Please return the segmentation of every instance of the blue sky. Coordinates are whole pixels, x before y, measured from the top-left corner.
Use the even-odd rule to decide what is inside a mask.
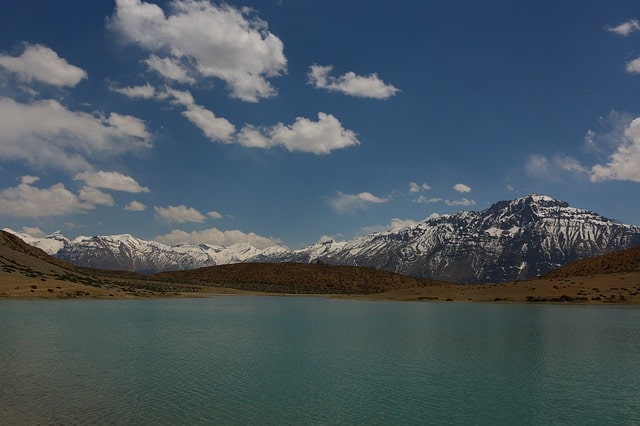
[[[404,1],[400,2],[275,0],[215,2],[204,0],[145,1],[137,0],[62,1],[26,0],[2,5],[0,41],[0,219],[4,226],[37,234],[62,230],[67,236],[124,233],[168,243],[203,242],[226,245],[247,241],[261,248],[277,242],[295,249],[328,237],[343,239],[413,223],[433,215],[484,209],[493,202],[533,193],[545,194],[631,224],[640,224],[640,100],[640,9],[634,1],[529,1]]]

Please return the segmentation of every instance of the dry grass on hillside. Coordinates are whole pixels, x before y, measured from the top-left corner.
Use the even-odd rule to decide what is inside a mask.
[[[219,286],[253,291],[298,294],[369,294],[398,289],[433,285],[436,281],[408,276],[367,268],[348,266],[335,266],[323,264],[283,263],[242,263],[216,266],[185,271],[179,271],[160,273],[153,277],[178,283]]]
[[[631,248],[592,258],[579,260],[563,266],[546,274],[543,278],[557,278],[580,277],[629,272],[640,271],[640,248]]]

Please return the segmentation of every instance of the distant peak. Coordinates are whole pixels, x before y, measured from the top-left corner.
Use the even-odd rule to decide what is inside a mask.
[[[533,193],[516,199],[511,202],[511,204],[520,205],[538,205],[548,207],[569,207],[569,204],[567,202],[558,200],[546,195],[537,194]]]

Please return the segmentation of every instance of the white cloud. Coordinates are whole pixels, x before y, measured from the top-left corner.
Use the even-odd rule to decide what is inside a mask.
[[[206,215],[210,218],[216,220],[214,219],[219,219],[223,218],[223,215],[216,211],[208,211]]]
[[[308,82],[317,88],[340,92],[347,95],[359,97],[382,99],[386,99],[396,94],[399,90],[390,84],[386,84],[374,73],[367,76],[362,76],[358,75],[353,72],[348,72],[338,77],[330,76],[333,66],[329,66],[311,65],[308,75]]]
[[[640,183],[640,117],[631,121],[626,128],[624,132],[623,138],[614,153],[609,156],[609,162],[605,165],[597,164],[592,167],[590,177],[591,181],[596,182],[611,180],[626,180]]]
[[[114,205],[114,201],[113,197],[109,194],[102,191],[94,187],[88,186],[84,186],[80,191],[78,195],[79,199],[93,205],[101,205],[112,206]]]
[[[196,209],[188,207],[184,205],[174,206],[170,205],[166,207],[154,207],[156,214],[164,221],[172,223],[180,223],[193,222],[200,223],[205,221],[206,217]]]
[[[92,187],[133,193],[149,192],[149,188],[140,186],[137,181],[131,177],[122,174],[117,172],[111,172],[100,171],[96,172],[85,172],[75,175],[74,179],[83,181],[88,185]]]
[[[344,235],[340,233],[339,233],[335,235],[322,235],[316,242],[316,244],[320,244],[332,242],[343,241],[344,239]]]
[[[445,204],[449,206],[472,206],[476,204],[475,200],[471,200],[466,198],[461,198],[463,199],[455,200],[445,200]]]
[[[640,57],[637,58],[630,61],[626,64],[626,71],[633,74],[640,74]]]
[[[40,180],[40,178],[36,176],[26,175],[19,177],[21,184],[30,185]]]
[[[252,102],[275,95],[276,91],[266,79],[286,73],[287,62],[284,54],[282,41],[268,30],[266,23],[253,15],[250,8],[237,9],[227,4],[217,6],[206,0],[173,0],[168,15],[157,5],[139,0],[116,0],[116,13],[109,19],[108,26],[120,35],[125,42],[133,43],[148,51],[172,55],[167,58],[177,65],[190,67],[188,75],[219,78],[227,83],[233,97]]]
[[[65,188],[64,184],[60,183],[53,185],[46,189],[42,189],[32,186],[27,183],[21,183],[16,187],[7,188],[0,191],[0,215],[5,216],[28,217],[40,217],[57,216],[83,212],[94,207],[94,203],[81,201],[77,196]]]
[[[46,233],[43,231],[38,227],[33,227],[23,226],[20,232],[29,235],[33,237],[40,238],[46,236]]]
[[[551,165],[549,160],[545,156],[537,154],[532,154],[527,160],[525,166],[525,170],[528,175],[535,177],[542,178],[546,178],[551,176]]]
[[[183,91],[167,88],[167,92],[173,99],[175,103],[183,106],[187,109],[181,113],[195,125],[202,130],[205,135],[212,141],[219,141],[227,143],[231,143],[236,130],[234,125],[224,118],[216,117],[214,113],[195,103],[191,93],[187,91]]]
[[[352,212],[360,209],[364,209],[371,204],[387,203],[390,199],[378,197],[368,192],[364,192],[357,194],[345,194],[341,192],[337,192],[335,196],[329,199],[329,204],[335,211],[339,213]]]
[[[104,121],[109,125],[113,132],[121,137],[132,136],[140,139],[146,141],[150,140],[150,135],[147,130],[145,123],[141,120],[132,116],[115,113],[112,112]]]
[[[512,185],[508,184],[506,187],[507,191],[511,191],[509,192],[515,191],[515,189]]]
[[[389,224],[381,225],[367,226],[360,229],[367,234],[382,232],[392,231],[396,231],[408,227],[417,226],[418,222],[410,219],[406,219],[392,218]]]
[[[147,210],[146,209],[146,205],[138,201],[134,200],[133,200],[123,208],[127,211],[134,211],[134,212]]]
[[[61,87],[69,86],[71,87],[76,86],[79,82],[87,77],[87,73],[82,69],[69,63],[50,48],[39,44],[35,45],[25,44],[25,50],[20,56],[16,57],[4,55],[0,55],[0,66],[12,73],[16,74],[20,80],[27,82],[35,81]]]
[[[557,154],[550,158],[537,154],[529,156],[525,165],[525,170],[528,175],[538,178],[548,180],[556,180],[561,179],[564,173],[568,173],[575,175],[589,173],[589,171],[581,162],[574,158],[564,154]]]
[[[341,123],[333,115],[319,112],[317,121],[312,121],[303,117],[297,117],[292,126],[279,123],[269,128],[259,128],[249,125],[245,126],[239,133],[237,137],[239,143],[244,146],[251,147],[269,148],[275,146],[284,146],[289,152],[297,151],[318,154],[328,154],[334,150],[360,144],[354,132],[343,128]]]
[[[215,228],[211,228],[199,231],[188,232],[180,230],[172,230],[169,234],[158,236],[154,240],[161,243],[171,245],[186,243],[191,244],[209,244],[223,246],[227,247],[236,244],[243,243],[247,243],[259,249],[263,249],[272,246],[279,245],[279,241],[275,239],[261,236],[254,233],[245,233],[239,230],[222,231]]]
[[[607,30],[618,35],[625,37],[629,36],[632,33],[640,30],[640,24],[637,20],[633,19],[628,21],[627,21],[618,25],[614,27],[607,27]]]
[[[110,86],[110,89],[115,92],[134,99],[151,99],[157,97],[157,92],[154,86],[148,83],[144,84],[146,85],[123,87]]]
[[[424,183],[422,184],[418,184],[414,182],[409,182],[409,191],[412,193],[416,193],[424,191],[429,191],[431,188],[428,184]]]
[[[579,160],[564,154],[558,154],[554,157],[554,161],[561,170],[573,173],[587,173],[588,171],[582,164]]]
[[[415,199],[414,198],[414,202],[422,204],[427,203],[436,203],[441,202],[444,200],[441,198],[436,197],[428,198],[422,195]]]
[[[24,104],[9,98],[0,98],[0,160],[21,160],[40,168],[54,168],[74,171],[91,169],[90,161],[94,159],[104,160],[119,154],[150,147],[150,136],[143,122],[135,117],[113,113],[108,118],[98,114],[70,111],[55,100],[45,100]]]
[[[471,192],[471,187],[462,183],[457,183],[451,188],[460,193],[467,193]]]
[[[170,58],[161,58],[155,55],[150,55],[144,62],[148,67],[149,69],[158,73],[166,79],[172,81],[180,83],[193,84],[196,80],[189,76],[188,70],[177,61]]]
[[[593,150],[597,148],[596,139],[596,134],[593,130],[589,129],[586,133],[584,137],[584,148],[588,150]]]

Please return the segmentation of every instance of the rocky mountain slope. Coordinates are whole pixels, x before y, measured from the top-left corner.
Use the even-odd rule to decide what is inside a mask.
[[[640,228],[615,222],[590,211],[571,207],[565,202],[539,195],[531,195],[514,200],[498,202],[482,212],[464,212],[428,220],[402,230],[368,235],[346,242],[326,242],[287,254],[278,260],[305,262],[319,260],[330,263],[366,266],[405,274],[461,283],[501,282],[538,276],[566,263],[630,247],[640,246]]]
[[[65,238],[59,231],[42,238],[37,238],[5,228],[5,231],[15,234],[29,244],[41,249],[51,255],[81,267],[112,270],[131,271],[143,273],[154,273],[162,271],[184,270],[217,265],[246,262],[259,254],[277,256],[288,249],[281,247],[273,247],[261,250],[245,243],[224,247],[208,244],[180,244],[171,246],[152,241],[143,240],[128,234],[89,237],[83,236],[72,239]]]
[[[400,230],[372,234],[343,242],[328,241],[298,250],[275,247],[259,250],[246,244],[223,247],[208,244],[167,246],[153,241],[144,241],[128,235],[80,237],[70,241],[57,233],[40,240],[18,234],[28,242],[62,259],[81,266],[105,269],[116,269],[149,272],[187,269],[240,262],[291,262],[308,263],[320,261],[334,265],[364,266],[414,276],[461,283],[501,282],[538,276],[566,263],[640,245],[640,227],[621,224],[590,211],[571,207],[565,202],[540,195],[530,195],[511,201],[501,201],[480,212],[469,211],[427,220]]]

